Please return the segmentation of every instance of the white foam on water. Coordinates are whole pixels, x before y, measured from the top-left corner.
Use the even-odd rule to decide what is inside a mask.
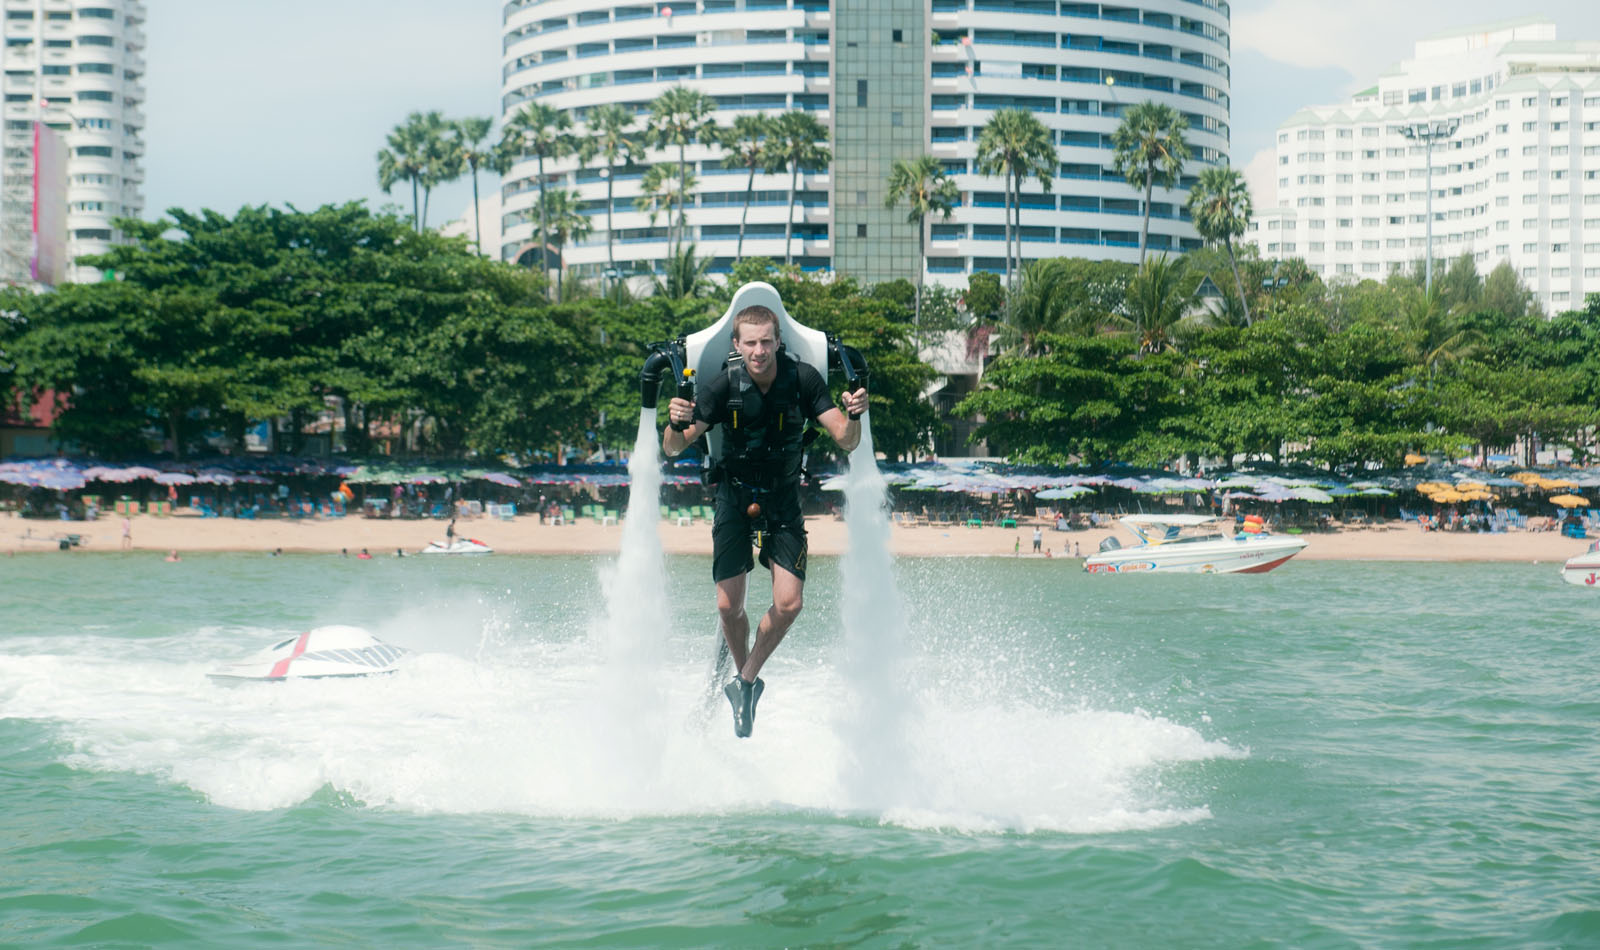
[[[697,704],[704,674],[698,646],[679,642],[657,671],[659,703],[672,713],[618,727],[597,700],[597,687],[618,675],[611,659],[584,636],[541,641],[490,663],[438,652],[413,656],[397,673],[382,677],[219,686],[205,678],[205,671],[240,654],[240,632],[198,631],[126,654],[127,641],[76,637],[71,652],[0,655],[0,716],[45,723],[61,744],[63,760],[78,768],[151,774],[192,789],[220,806],[254,810],[289,807],[329,787],[371,806],[457,814],[500,812],[554,816],[696,815],[802,809],[871,817],[916,827],[988,830],[1118,831],[1205,818],[1204,807],[1172,807],[1148,779],[1152,768],[1244,754],[1185,726],[1145,714],[1007,705],[922,687],[898,721],[896,768],[906,777],[898,798],[860,784],[859,736],[835,711],[852,706],[855,683],[833,664],[776,660],[753,740],[736,740],[725,715],[701,729],[682,713]],[[912,683],[931,683],[936,675],[910,662],[901,665]],[[259,637],[261,646],[287,631]]]

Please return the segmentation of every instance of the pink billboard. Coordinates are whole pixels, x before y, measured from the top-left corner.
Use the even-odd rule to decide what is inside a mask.
[[[43,123],[34,122],[34,153],[32,219],[32,279],[40,283],[53,286],[61,283],[65,275],[67,251],[67,148],[61,136]]]

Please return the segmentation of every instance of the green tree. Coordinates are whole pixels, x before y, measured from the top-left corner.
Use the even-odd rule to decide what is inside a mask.
[[[1183,134],[1188,128],[1187,120],[1173,107],[1147,100],[1127,110],[1122,122],[1112,135],[1114,167],[1131,186],[1143,192],[1143,218],[1140,242],[1140,265],[1145,262],[1153,187],[1157,185],[1166,188],[1175,188],[1191,152]]]
[[[1515,269],[1508,261],[1503,260],[1491,270],[1485,281],[1482,296],[1482,307],[1512,317],[1520,317],[1528,313],[1531,296],[1519,278]]]
[[[765,113],[736,116],[731,127],[720,130],[719,141],[726,154],[722,166],[729,169],[741,168],[747,170],[747,181],[736,250],[735,259],[742,258],[742,247],[745,236],[748,213],[754,195],[754,177],[758,171],[773,171],[773,161],[769,148],[769,137],[773,134],[774,122]]]
[[[938,159],[930,155],[923,155],[911,160],[895,159],[888,178],[885,206],[892,209],[903,201],[908,207],[907,221],[917,227],[919,255],[913,321],[915,327],[920,328],[923,283],[926,269],[926,218],[936,214],[948,221],[960,199],[960,194],[955,182],[948,177]]]
[[[813,116],[803,111],[790,111],[779,115],[775,120],[770,139],[771,156],[775,168],[788,168],[791,174],[785,237],[785,263],[792,262],[791,248],[794,219],[794,208],[798,186],[798,177],[801,171],[809,172],[826,168],[832,159],[831,153],[824,143],[828,142],[828,129]]]
[[[693,181],[686,162],[686,148],[696,142],[715,142],[716,127],[713,116],[716,108],[714,100],[704,93],[685,86],[675,86],[665,91],[650,103],[649,134],[653,145],[662,149],[675,146],[678,150],[677,180],[681,182]],[[689,194],[678,192],[679,230],[668,237],[674,248],[683,241],[684,206]]]
[[[503,131],[503,149],[518,157],[532,156],[536,159],[539,221],[537,233],[544,236],[550,233],[547,217],[547,181],[545,171],[545,159],[557,159],[572,154],[575,148],[575,141],[571,132],[572,122],[570,114],[547,104],[535,102],[526,105],[508,120]],[[545,246],[538,247],[539,264],[538,269],[542,275],[547,270]]]
[[[969,275],[967,292],[964,297],[964,305],[973,318],[980,322],[990,322],[998,319],[1006,306],[1004,291],[1001,286],[998,276],[988,272],[979,271]]]
[[[1192,220],[1200,236],[1209,242],[1221,242],[1225,247],[1239,297],[1245,326],[1251,322],[1248,304],[1232,242],[1246,232],[1252,212],[1250,195],[1242,174],[1229,166],[1213,166],[1203,169],[1186,202]]]
[[[977,144],[977,166],[980,173],[1003,176],[1004,187],[1006,259],[1005,282],[1009,294],[1014,289],[1012,239],[1016,235],[1016,260],[1021,260],[1021,187],[1028,178],[1035,177],[1045,192],[1050,192],[1057,169],[1058,157],[1051,132],[1030,112],[1019,109],[1002,109],[996,111],[980,132]],[[1012,222],[1013,205],[1016,213],[1015,231]]]

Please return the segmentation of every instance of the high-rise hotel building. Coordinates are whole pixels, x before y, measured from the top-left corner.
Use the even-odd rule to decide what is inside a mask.
[[[1250,236],[1268,258],[1300,257],[1325,278],[1373,279],[1426,258],[1429,193],[1431,189],[1434,270],[1463,253],[1472,253],[1481,274],[1508,260],[1548,313],[1581,307],[1586,293],[1600,291],[1600,42],[1558,42],[1552,22],[1532,17],[1447,32],[1416,43],[1414,53],[1343,105],[1308,107],[1289,117],[1277,131],[1277,208],[1259,208]],[[1432,132],[1431,164],[1427,140],[1417,135]]]
[[[145,5],[141,0],[0,0],[3,11],[3,156],[0,161],[0,267],[5,280],[23,283],[31,281],[30,261],[40,251],[35,245],[35,122],[56,134],[62,167],[45,169],[47,177],[64,177],[65,221],[60,231],[65,243],[65,279],[79,281],[98,279],[98,271],[75,264],[77,256],[105,252],[118,237],[110,221],[117,216],[139,217],[143,211],[143,61]],[[61,201],[60,189],[43,197],[47,201]]]
[[[587,111],[603,103],[623,103],[644,121],[650,101],[676,84],[701,90],[716,102],[715,120],[726,127],[737,114],[805,109],[830,130],[831,166],[799,176],[792,255],[806,269],[832,269],[868,282],[916,275],[918,244],[904,208],[883,207],[892,161],[930,153],[942,161],[962,191],[962,203],[950,220],[929,221],[929,277],[964,284],[964,274],[1004,266],[1003,182],[974,168],[977,134],[996,109],[1021,108],[1034,112],[1055,136],[1059,160],[1049,193],[1031,182],[1022,195],[1022,254],[1029,259],[1062,255],[1135,260],[1144,198],[1111,170],[1111,135],[1126,108],[1148,99],[1171,105],[1188,118],[1194,160],[1176,189],[1157,189],[1151,200],[1150,247],[1179,251],[1199,244],[1181,206],[1201,163],[1225,163],[1229,146],[1229,6],[1222,0],[1123,0],[1119,3],[993,0],[511,0],[503,9],[503,111],[506,118],[531,100],[571,111],[581,136]],[[687,152],[699,182],[687,221],[699,254],[725,271],[735,251],[747,177],[742,169],[723,169],[719,147],[695,144]],[[677,159],[676,150],[652,152],[639,167],[615,169],[614,239],[619,270],[650,268],[669,254],[665,216],[653,222],[633,208],[646,164]],[[545,164],[550,183],[580,191],[594,234],[566,251],[566,265],[592,272],[606,265],[605,172],[574,157]],[[743,248],[745,255],[783,259],[789,174],[758,174]],[[536,165],[526,159],[503,180],[504,258],[528,249],[537,215]]]

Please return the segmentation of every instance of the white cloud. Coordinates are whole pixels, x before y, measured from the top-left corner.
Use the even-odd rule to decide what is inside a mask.
[[[1253,207],[1258,209],[1276,206],[1276,191],[1277,171],[1276,148],[1273,146],[1262,149],[1253,155],[1241,170],[1250,191]]]
[[[1555,21],[1562,39],[1594,39],[1593,0],[1548,0],[1537,10],[1515,10],[1500,0],[1269,0],[1253,4],[1237,3],[1233,6],[1232,33],[1234,50],[1251,49],[1279,62],[1303,68],[1339,67],[1348,70],[1353,76],[1351,90],[1370,84],[1381,72],[1412,54],[1415,41],[1449,29],[1542,13]]]

